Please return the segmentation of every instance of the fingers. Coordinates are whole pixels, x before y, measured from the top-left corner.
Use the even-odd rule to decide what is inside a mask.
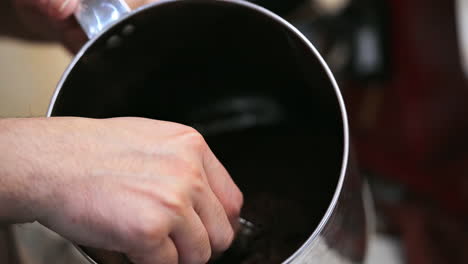
[[[78,24],[76,20],[71,17],[77,9],[79,5],[80,0],[45,0],[41,1],[48,4],[45,7],[45,11],[47,16],[52,20],[52,26],[58,30],[60,39],[66,48],[72,53],[78,52],[81,47],[85,44],[88,39],[84,32]]]
[[[83,45],[87,40],[87,38],[83,31],[74,18],[73,15],[79,7],[80,0],[15,0],[14,3],[18,13],[18,16],[22,22],[31,32],[31,36],[34,38],[39,38],[45,40],[60,40],[72,53],[76,53]]]
[[[243,203],[243,196],[241,192],[227,171],[224,167],[219,161],[211,150],[207,147],[208,148],[204,151],[203,162],[203,166],[209,183],[214,193],[222,205],[231,223],[236,223],[240,213]]]
[[[225,250],[230,246],[234,236],[234,229],[237,225],[240,212],[243,202],[243,195],[232,179],[228,172],[215,156],[208,146],[206,142],[198,132],[190,128],[185,136],[186,143],[196,156],[200,163],[198,167],[201,171],[204,179],[208,185],[206,189],[202,189],[200,195],[194,199],[194,208],[199,215],[209,234],[212,249],[216,254]]]
[[[205,227],[196,212],[191,207],[180,220],[170,235],[174,242],[177,248],[179,257],[179,263],[184,264],[204,264],[208,262],[211,256],[211,250],[209,238],[207,231]]]
[[[78,7],[79,4],[79,0],[48,0],[46,1],[39,1],[44,5],[41,9],[45,10],[47,15],[53,19],[62,20],[69,17],[75,12]]]
[[[208,234],[212,250],[216,254],[225,251],[230,245],[234,237],[234,230],[222,205],[208,186],[199,196],[195,198],[194,207],[195,210],[198,214]]]
[[[232,179],[228,172],[216,157],[207,144],[202,135],[192,128],[186,130],[184,141],[185,139],[184,145],[189,147],[184,149],[190,149],[201,162],[202,169],[213,192],[222,205],[228,217],[233,223],[237,222],[238,217],[243,203],[243,195]]]
[[[163,240],[148,247],[148,246],[141,250],[136,253],[132,253],[128,254],[129,257],[132,263],[143,264],[178,264],[178,254],[177,249],[173,241],[168,237]]]
[[[67,18],[71,16],[77,9],[81,0],[18,0],[15,4],[22,8],[29,8],[34,9],[43,15],[54,20],[62,20]]]

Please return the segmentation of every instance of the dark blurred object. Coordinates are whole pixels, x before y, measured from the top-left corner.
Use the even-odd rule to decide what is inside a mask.
[[[294,24],[313,42],[340,80],[351,117],[351,127],[357,142],[357,149],[362,165],[369,170],[396,180],[408,186],[411,190],[441,202],[443,206],[454,214],[467,216],[468,208],[468,166],[468,112],[468,88],[460,63],[461,55],[459,51],[454,0],[375,1],[367,0],[340,1],[346,3],[333,10],[322,8],[320,4],[327,0],[309,0],[301,3],[293,10],[284,16]]]
[[[466,251],[468,244],[468,227],[464,219],[449,213],[440,207],[437,202],[421,195],[418,195],[397,182],[372,175],[369,179],[371,184],[374,199],[377,211],[377,226],[378,232],[388,237],[395,237],[402,243],[401,248],[405,251],[401,253],[406,257],[404,263],[413,264],[463,264],[468,263],[468,251]]]
[[[361,167],[372,174],[382,176],[402,188],[390,195],[401,195],[400,191],[419,198],[386,201],[385,206],[389,225],[402,236],[409,263],[468,263],[466,248],[468,247],[466,224],[468,220],[468,136],[468,85],[460,62],[462,57],[456,21],[457,6],[454,0],[395,0],[370,1],[364,0],[351,0],[346,6],[333,12],[326,12],[311,8],[307,11],[296,11],[289,17],[313,42],[338,76],[350,115],[350,123]]]
[[[389,10],[386,0],[264,0],[251,0],[251,1],[272,11],[285,18],[299,29],[315,46],[330,66],[336,76],[340,79],[381,79],[387,76],[389,64],[389,48],[388,33]]]
[[[394,232],[398,233],[402,239],[407,259],[407,263],[414,264],[457,264],[468,263],[468,251],[466,250],[468,243],[468,227],[465,221],[447,214],[425,200],[417,199],[413,199],[397,205],[381,205],[384,209],[387,220],[391,225]]]
[[[458,50],[455,19],[454,1],[436,0],[395,1],[383,0],[347,0],[333,9],[323,7],[325,2],[340,2],[323,0],[293,1],[297,6],[281,14],[298,27],[314,44],[340,78],[341,86],[347,96],[346,100],[351,116],[351,127],[358,142],[357,147],[363,166],[369,170],[388,177],[409,186],[412,191],[423,193],[436,200],[443,201],[446,208],[453,209],[452,213],[463,214],[468,195],[463,195],[468,185],[468,155],[465,155],[468,144],[468,139],[464,136],[468,131],[468,107],[468,88],[462,74]],[[258,3],[277,12],[266,0]]]
[[[407,256],[407,263],[413,264],[468,263],[467,252],[468,186],[468,86],[461,67],[455,13],[455,4],[453,0],[388,1],[391,19],[389,40],[391,44],[390,53],[392,58],[387,80],[370,80],[366,82],[347,79],[344,88],[350,114],[350,121],[361,166],[368,171],[381,175],[403,186],[409,196],[418,198],[407,198],[386,205],[387,221],[402,238]]]
[[[307,0],[285,16],[286,18],[302,31],[313,43],[330,66],[334,73],[341,80],[353,79],[355,80],[382,79],[386,78],[389,69],[388,20],[388,7],[385,0]]]
[[[8,226],[1,226],[0,224],[0,263],[15,264],[19,263],[18,260],[18,256],[15,248],[12,242],[13,240],[12,236],[11,231]]]
[[[455,18],[454,1],[439,0],[388,1],[391,15],[391,53],[392,63],[389,74],[389,80],[385,82],[373,82],[374,89],[362,89],[370,85],[360,82],[348,82],[345,91],[351,118],[351,124],[357,144],[358,153],[362,166],[371,171],[388,177],[405,185],[412,191],[438,202],[446,210],[459,217],[468,218],[468,136],[468,88],[459,62],[460,56],[458,51]]]

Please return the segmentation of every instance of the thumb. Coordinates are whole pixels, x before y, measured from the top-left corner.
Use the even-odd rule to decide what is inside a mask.
[[[14,3],[18,10],[28,10],[28,13],[34,13],[37,15],[43,16],[50,20],[63,20],[71,16],[78,8],[80,0],[15,0]]]
[[[79,0],[40,0],[39,2],[42,6],[41,5],[40,9],[46,12],[46,15],[55,20],[63,20],[69,18],[77,9],[79,5]]]

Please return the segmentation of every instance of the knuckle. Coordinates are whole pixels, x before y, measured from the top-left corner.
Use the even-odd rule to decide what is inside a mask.
[[[164,199],[161,201],[164,207],[166,208],[175,215],[178,216],[183,216],[188,208],[189,208],[190,204],[189,200],[185,191],[181,190],[176,190],[178,191],[174,191],[169,194],[165,195]]]
[[[185,174],[191,181],[192,182],[201,181],[204,179],[204,175],[201,169],[199,168],[195,165],[188,162],[183,165],[183,169]]]
[[[205,176],[202,170],[193,165],[188,162],[182,162],[178,164],[180,169],[179,174],[183,179],[183,181],[186,185],[185,191],[192,193],[193,192],[197,193],[202,192],[206,189],[207,182],[205,178]]]
[[[198,131],[193,128],[188,128],[186,132],[185,133],[185,139],[189,145],[193,147],[195,149],[200,151],[204,151],[207,147],[207,144],[204,138]]]
[[[75,0],[71,0],[69,1],[50,1],[50,4],[47,9],[48,13],[48,15],[54,18],[61,19],[66,17],[70,12],[70,7],[72,7],[76,6],[77,2]]]
[[[207,189],[207,185],[206,181],[201,178],[203,177],[196,176],[195,180],[192,182],[191,186],[191,190],[195,195],[199,195],[205,193]]]
[[[164,224],[161,218],[151,217],[145,216],[147,217],[142,217],[140,221],[133,225],[133,228],[130,229],[130,236],[136,238],[132,241],[140,241],[144,244],[153,244],[163,240],[164,238],[169,232],[168,226]]]

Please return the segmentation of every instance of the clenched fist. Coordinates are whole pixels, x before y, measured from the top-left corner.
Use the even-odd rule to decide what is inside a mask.
[[[136,264],[192,264],[206,263],[212,254],[227,249],[234,238],[233,224],[237,222],[243,201],[242,195],[228,173],[209,148],[201,135],[191,128],[174,123],[137,118],[118,118],[101,120],[65,117],[44,119],[0,119],[0,199],[0,221],[10,223],[37,221],[76,243],[87,246],[125,253]]]

